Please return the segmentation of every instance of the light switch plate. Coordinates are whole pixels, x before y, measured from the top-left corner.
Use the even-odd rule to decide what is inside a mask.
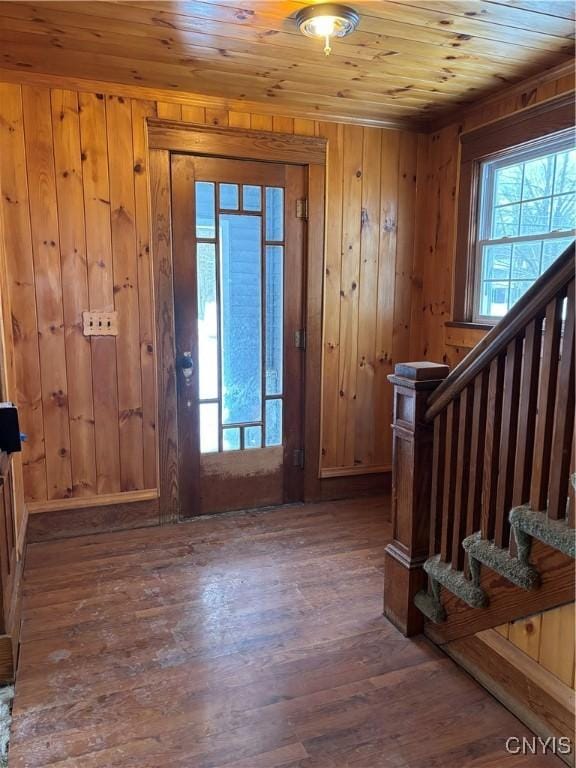
[[[85,311],[83,314],[83,334],[86,336],[118,336],[118,331],[117,311],[108,312],[102,311]]]

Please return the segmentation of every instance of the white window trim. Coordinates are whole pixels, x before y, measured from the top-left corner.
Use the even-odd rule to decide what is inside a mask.
[[[477,232],[480,236],[476,238],[474,253],[474,271],[473,322],[477,323],[493,325],[500,320],[500,316],[481,314],[479,310],[481,298],[482,274],[482,249],[487,245],[509,244],[552,239],[576,237],[576,229],[566,230],[556,230],[538,234],[512,236],[494,239],[481,236],[490,231],[493,213],[494,176],[497,169],[508,166],[528,162],[530,159],[575,148],[574,130],[571,129],[547,136],[536,143],[530,141],[530,147],[522,149],[522,145],[507,149],[497,158],[487,159],[481,163],[478,178]],[[553,194],[535,198],[530,197],[528,201],[553,198]],[[487,171],[488,178],[484,178]]]

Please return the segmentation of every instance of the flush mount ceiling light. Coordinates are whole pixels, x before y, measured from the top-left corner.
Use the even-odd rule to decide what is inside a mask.
[[[349,7],[333,3],[326,3],[307,7],[298,12],[296,19],[299,30],[308,37],[320,38],[325,41],[324,53],[329,56],[331,50],[331,38],[346,36],[355,30],[359,22],[359,14]]]

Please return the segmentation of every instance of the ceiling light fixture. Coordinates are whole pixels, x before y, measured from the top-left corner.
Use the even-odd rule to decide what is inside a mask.
[[[297,13],[296,20],[299,30],[308,37],[321,38],[325,41],[324,53],[328,56],[331,51],[331,38],[346,36],[355,30],[360,20],[359,14],[349,7],[333,3],[326,3],[306,7]]]

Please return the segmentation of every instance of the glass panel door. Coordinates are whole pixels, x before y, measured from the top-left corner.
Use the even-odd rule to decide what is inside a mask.
[[[284,251],[284,189],[280,187],[197,181],[195,185],[196,217],[200,452],[205,453],[248,450],[283,445],[283,427]]]

